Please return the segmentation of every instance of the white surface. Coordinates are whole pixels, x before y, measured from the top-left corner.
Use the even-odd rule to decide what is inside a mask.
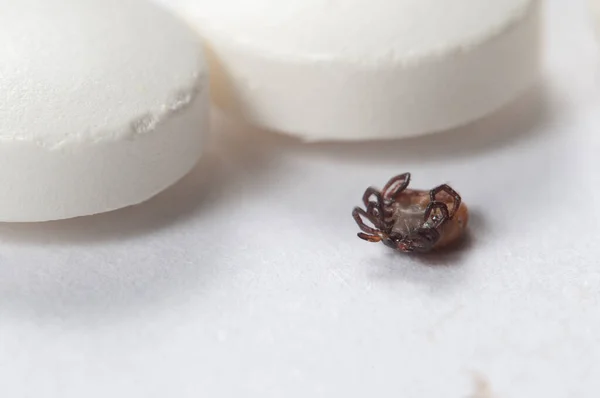
[[[172,189],[145,204],[109,214],[42,225],[0,225],[0,389],[4,397],[97,398],[114,397],[247,398],[288,397],[482,398],[486,387],[498,398],[597,398],[600,394],[600,246],[599,182],[600,102],[596,48],[583,1],[550,0],[546,81],[544,86],[504,111],[473,126],[441,135],[391,143],[301,145],[288,139],[247,131],[230,131],[230,137],[201,160],[202,166]],[[360,241],[350,213],[368,184],[383,184],[394,172],[412,170],[416,187],[428,187],[447,180],[462,193],[473,212],[472,242],[463,250],[421,261],[390,253],[385,247]]]
[[[192,0],[174,3],[201,33],[209,49],[214,98],[223,109],[256,125],[293,134],[308,141],[329,140],[360,140],[418,135],[464,124],[499,108],[531,86],[538,76],[539,2],[535,0],[454,0],[450,1],[428,0],[354,0],[338,1],[304,0],[283,1],[277,0]]]
[[[199,156],[208,118],[208,79],[206,65],[195,34],[181,22],[158,7],[136,0],[30,0],[20,1],[0,0],[0,188],[0,221],[36,221],[65,218],[102,212],[141,202],[174,183],[192,168]]]

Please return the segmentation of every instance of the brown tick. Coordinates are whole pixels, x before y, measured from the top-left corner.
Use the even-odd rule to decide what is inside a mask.
[[[405,173],[392,178],[381,191],[371,187],[366,190],[363,196],[363,200],[366,210],[356,206],[352,214],[362,232],[358,233],[358,237],[369,242],[381,242],[391,248],[404,252],[417,252],[421,253],[447,246],[461,238],[468,222],[468,211],[466,206],[462,203],[460,195],[448,185],[441,185],[429,191],[407,189],[410,181],[410,173]],[[365,220],[371,223],[372,227],[366,224]]]

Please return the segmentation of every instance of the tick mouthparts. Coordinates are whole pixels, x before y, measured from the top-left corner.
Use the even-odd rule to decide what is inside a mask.
[[[410,244],[404,243],[399,243],[398,245],[398,249],[402,251],[407,252],[413,251]]]

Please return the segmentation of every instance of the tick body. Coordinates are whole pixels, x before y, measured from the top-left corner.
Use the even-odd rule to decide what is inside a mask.
[[[364,209],[357,207],[353,210],[353,216],[362,232],[358,233],[358,237],[369,242],[381,242],[391,248],[404,252],[417,252],[422,253],[442,248],[458,241],[463,235],[468,223],[468,211],[459,194],[446,183],[428,191],[423,190],[407,189],[410,182],[410,173],[405,173],[392,178],[381,191],[371,187],[366,190],[363,196]]]

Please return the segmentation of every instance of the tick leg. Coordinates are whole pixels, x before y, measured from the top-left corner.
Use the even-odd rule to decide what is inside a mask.
[[[376,189],[370,186],[365,192],[363,196],[363,201],[366,207],[366,213],[372,217],[368,219],[373,223],[373,224],[379,228],[382,228],[383,224],[385,224],[385,218],[384,205],[381,193]],[[373,219],[379,220],[378,223],[371,221]],[[371,200],[374,198],[376,200]]]
[[[453,198],[454,203],[453,204],[452,209],[449,213],[449,219],[453,218],[461,203],[461,196],[453,189],[447,184],[443,184],[435,188],[430,191],[430,200],[432,203],[438,200],[436,197],[439,193],[444,192]]]
[[[450,219],[449,212],[446,204],[442,202],[432,201],[428,205],[425,211],[424,216],[424,224],[431,220],[431,228],[435,229],[442,225],[446,220]],[[433,210],[439,209],[442,215],[439,219],[434,219],[432,216]]]
[[[362,209],[357,207],[353,210],[352,215],[357,224],[362,231],[368,234],[374,235],[378,235],[379,230],[375,229],[378,227],[378,220],[371,215],[366,212]],[[363,217],[373,224],[375,228],[366,225],[362,217]]]
[[[381,241],[381,238],[378,236],[370,235],[363,233],[358,233],[357,236],[362,239],[366,241],[375,243]]]
[[[370,187],[365,190],[365,191],[363,195],[363,202],[366,207],[368,207],[370,203],[373,203],[372,198],[374,197],[377,203],[383,203],[382,196],[381,192],[375,188],[374,187]]]
[[[388,200],[395,200],[399,194],[407,188],[410,182],[411,173],[406,173],[396,176],[389,180],[389,181],[383,189],[382,191],[383,199],[387,201]]]

